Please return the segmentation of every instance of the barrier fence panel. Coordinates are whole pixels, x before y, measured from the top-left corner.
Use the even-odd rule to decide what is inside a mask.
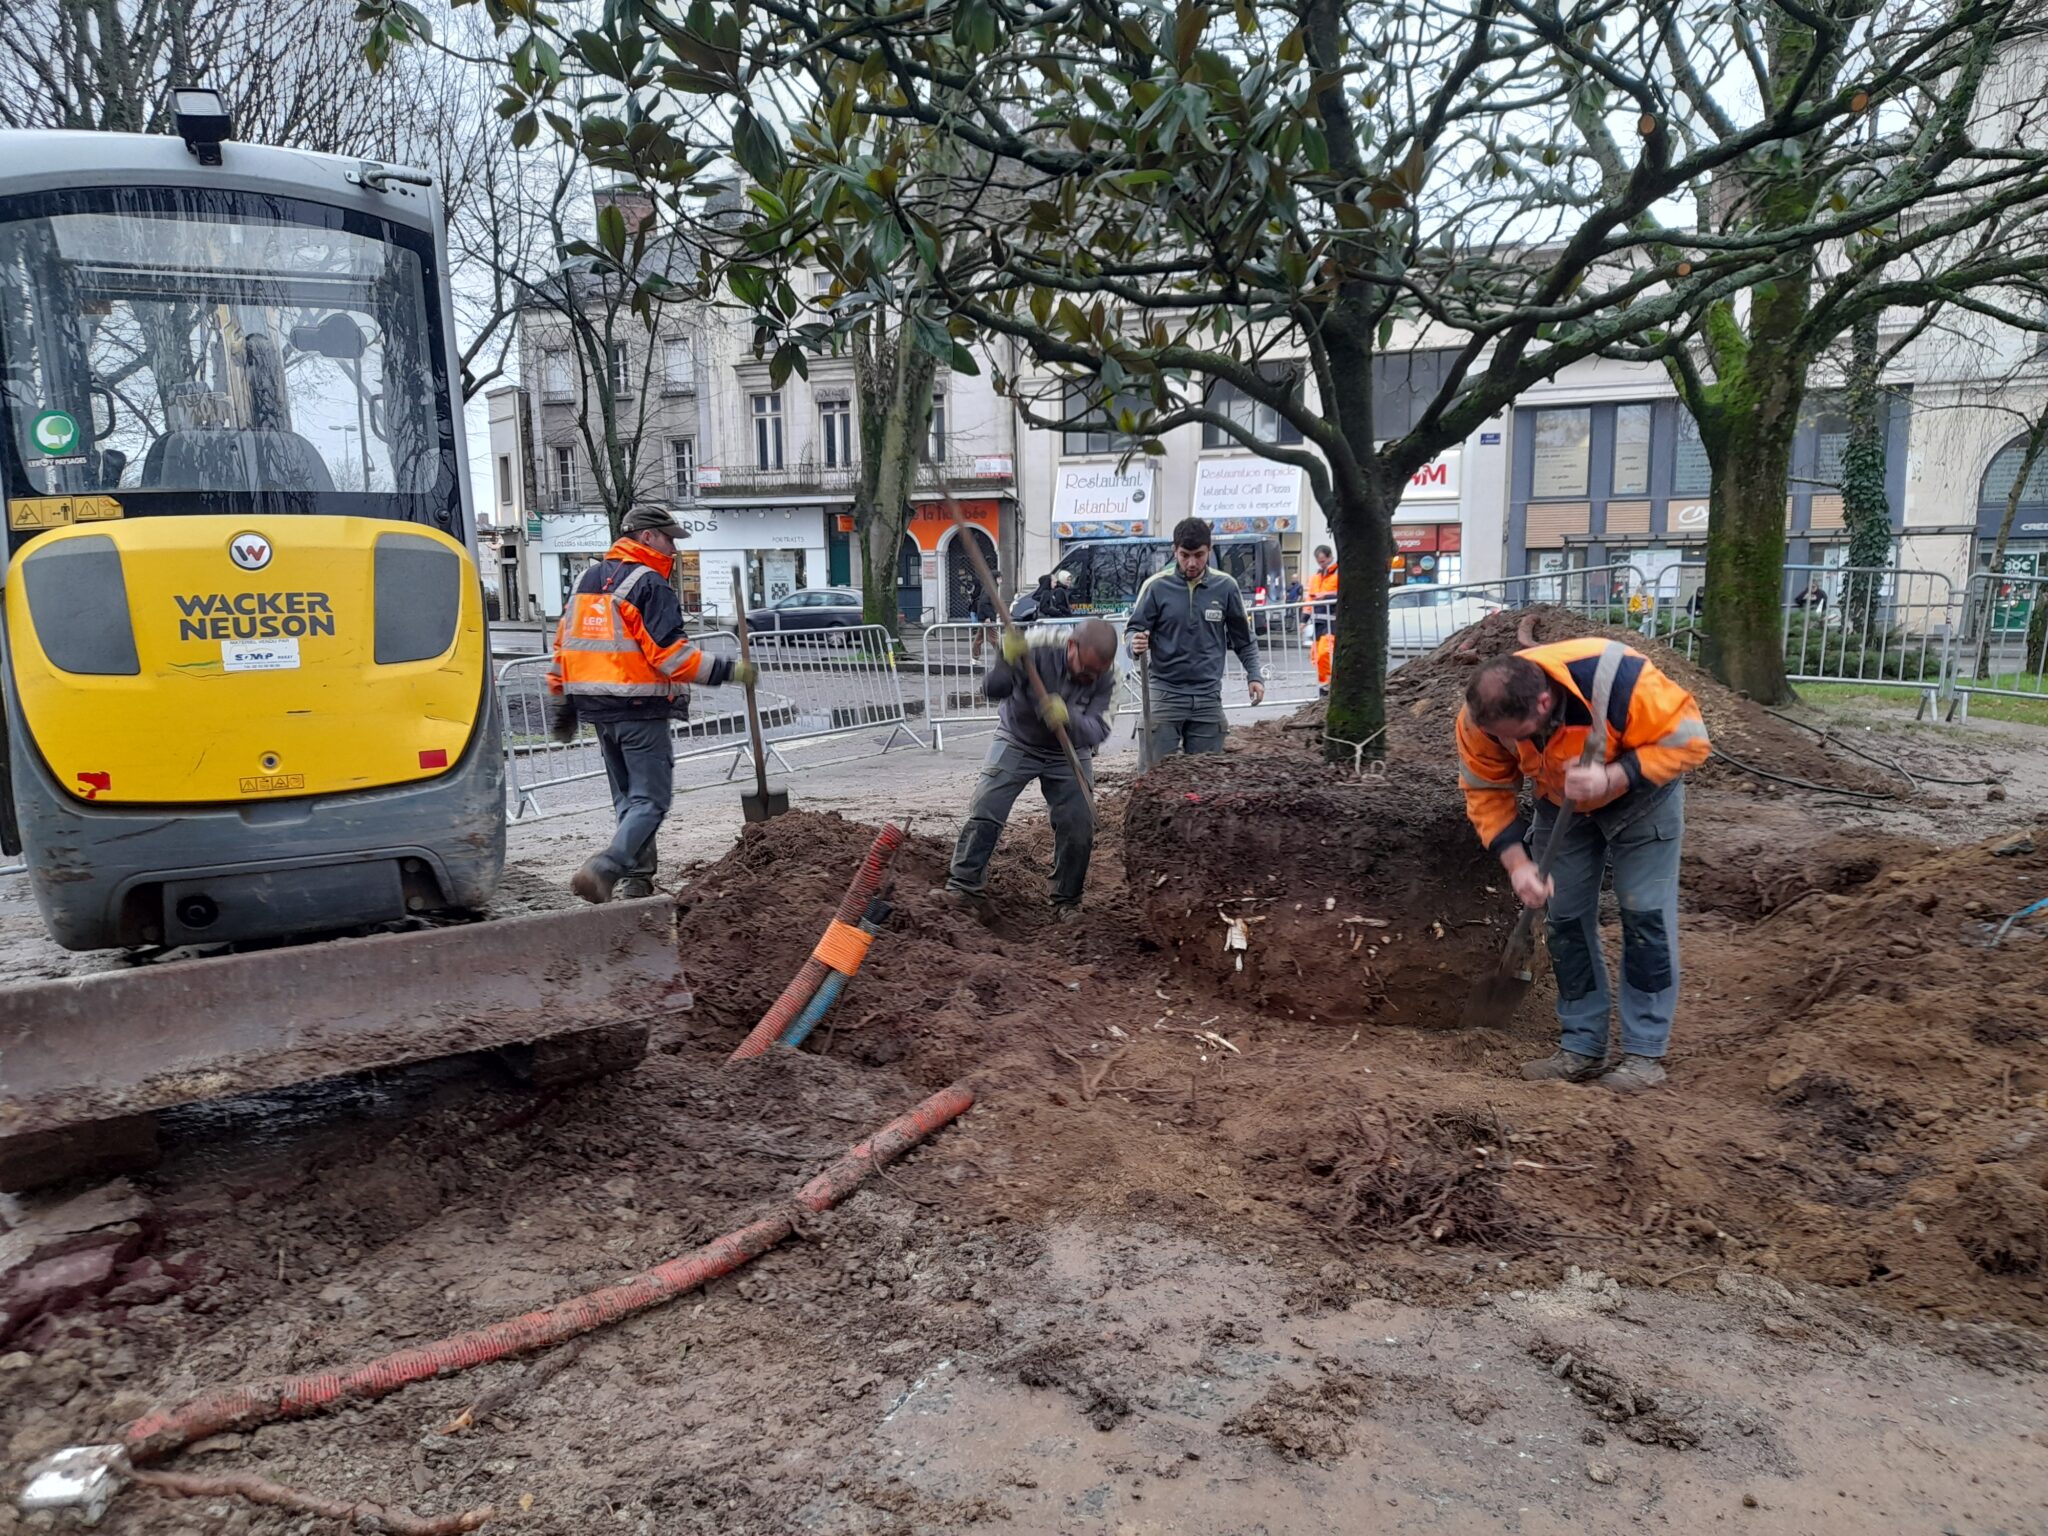
[[[1792,680],[1909,689],[1920,693],[1932,704],[1944,686],[1956,614],[1952,582],[1942,573],[1898,568],[1786,566],[1783,628],[1786,675]]]
[[[1951,683],[1954,699],[1950,718],[1967,719],[1970,695],[1980,694],[2039,699],[2048,697],[2048,576],[2008,573],[1978,572],[1968,582],[1951,667]]]
[[[1562,606],[1596,623],[1649,623],[1652,610],[1650,584],[1635,567],[1623,564],[1449,585],[1413,584],[1394,588],[1389,595],[1388,668],[1432,651],[1459,630],[1505,608],[1542,602]],[[921,640],[927,718],[935,749],[949,737],[993,730],[997,711],[982,691],[982,679],[994,655],[995,640],[982,624],[955,621],[927,626]],[[1297,707],[1316,698],[1320,690],[1314,642],[1329,622],[1314,602],[1252,606],[1247,615],[1266,679],[1264,706]],[[1125,615],[1103,616],[1117,632],[1119,645],[1118,714],[1141,712],[1140,673],[1124,646]],[[1230,708],[1249,704],[1244,669],[1234,652],[1227,658],[1222,697]],[[1078,619],[1042,621],[1031,626],[1032,632],[1071,627]]]
[[[765,754],[783,772],[887,752],[901,742],[923,745],[911,726],[887,634],[877,626],[775,638],[754,648],[762,676],[757,687]],[[507,760],[507,792],[514,819],[589,806],[592,797],[587,786],[605,776],[595,730],[585,723],[569,743],[555,742],[548,732],[547,656],[511,660],[499,669],[498,682]],[[678,793],[729,781],[752,764],[742,690],[735,685],[689,689],[688,716],[670,721],[674,760],[694,770],[678,772]],[[736,656],[737,640],[731,632],[713,630],[695,641],[710,656]],[[851,749],[826,758],[811,758],[809,749],[823,742],[843,742]]]

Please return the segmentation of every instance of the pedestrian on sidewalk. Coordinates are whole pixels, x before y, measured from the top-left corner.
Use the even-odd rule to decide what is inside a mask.
[[[609,847],[589,857],[569,881],[573,893],[591,903],[652,895],[656,865],[655,836],[673,801],[673,759],[669,723],[673,713],[687,711],[687,684],[750,684],[758,675],[752,663],[710,656],[687,641],[680,602],[669,584],[677,542],[689,536],[665,510],[639,507],[626,515],[618,538],[602,560],[584,572],[558,624],[548,686],[554,698],[552,728],[557,741],[573,740],[579,719],[594,726],[618,823]]]
[[[1313,639],[1313,655],[1320,693],[1327,694],[1331,678],[1339,576],[1333,548],[1320,544],[1312,551],[1316,569],[1308,577],[1307,596],[1312,605],[1309,614]]]
[[[1498,856],[1521,903],[1546,912],[1546,945],[1556,978],[1561,1047],[1550,1056],[1522,1066],[1528,1080],[1596,1081],[1622,1093],[1661,1085],[1678,992],[1677,898],[1684,811],[1683,775],[1707,760],[1711,746],[1695,698],[1633,648],[1594,637],[1543,645],[1489,659],[1472,676],[1455,728],[1468,817],[1489,851]],[[1600,893],[1611,866],[1621,925],[1621,1057],[1609,1060],[1610,979],[1599,932]],[[1568,797],[1574,812],[1546,876],[1529,850],[1540,847]],[[1604,721],[1591,716],[1597,674],[1609,649],[1615,653]],[[1518,792],[1525,777],[1534,783],[1534,818],[1522,816]],[[1589,730],[1604,737],[1595,762],[1580,766]]]
[[[979,904],[985,893],[987,866],[1019,793],[1036,780],[1044,795],[1055,836],[1048,900],[1063,921],[1080,911],[1095,830],[1084,788],[1092,792],[1092,756],[1109,735],[1117,642],[1113,628],[1101,619],[1086,619],[1071,628],[1043,634],[1036,644],[1014,629],[1001,639],[1001,657],[983,679],[986,695],[998,704],[998,729],[955,847],[944,894],[956,902]],[[1080,781],[1061,750],[1056,732],[1063,727],[1080,766]],[[1036,702],[1024,668],[1035,668],[1047,696]]]
[[[1236,580],[1211,566],[1212,536],[1208,522],[1190,516],[1174,528],[1173,566],[1145,582],[1126,621],[1131,655],[1149,660],[1153,726],[1148,761],[1155,764],[1178,751],[1194,753],[1222,751],[1227,728],[1221,689],[1227,655],[1235,651],[1245,670],[1251,704],[1262,703],[1265,691],[1262,661]]]

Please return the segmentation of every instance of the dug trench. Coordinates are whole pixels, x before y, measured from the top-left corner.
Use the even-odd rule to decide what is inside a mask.
[[[948,845],[910,836],[891,869],[892,915],[843,999],[802,1052],[722,1065],[809,952],[874,828],[801,811],[755,827],[681,889],[677,929],[698,1004],[635,1074],[530,1100],[468,1096],[288,1149],[191,1149],[143,1186],[149,1212],[119,1246],[111,1288],[57,1298],[4,1347],[8,1463],[106,1435],[143,1406],[207,1387],[364,1359],[612,1281],[731,1228],[923,1093],[965,1079],[980,1101],[962,1123],[740,1276],[600,1335],[550,1379],[517,1362],[439,1381],[329,1417],[225,1438],[187,1459],[442,1512],[492,1502],[508,1531],[799,1532],[1116,1529],[1201,1494],[1180,1516],[1214,1531],[1329,1529],[1299,1463],[1339,1476],[1368,1438],[1393,1446],[1481,1522],[1543,1506],[1558,1528],[1625,1529],[1633,1521],[1468,1465],[1480,1434],[1566,1445],[1575,1488],[1612,1481],[1608,1434],[1633,1455],[1706,1455],[1712,1474],[1620,1459],[1621,1478],[1694,1480],[1731,1499],[1740,1478],[1812,1473],[1752,1387],[1790,1359],[1795,1376],[1910,1345],[2032,1380],[2048,1315],[2048,1120],[2042,941],[2018,934],[1987,948],[1995,919],[2048,891],[2048,823],[1953,848],[1812,825],[1797,801],[1707,777],[1692,794],[1682,945],[1685,985],[1667,1090],[1640,1098],[1521,1082],[1515,1067],[1552,1040],[1542,984],[1505,1031],[1454,1028],[1466,985],[1496,954],[1513,914],[1503,883],[1474,847],[1451,769],[1421,730],[1399,732],[1389,767],[1363,776],[1319,763],[1308,717],[1235,734],[1229,752],[1105,786],[1087,920],[1061,925],[1042,906],[1050,837],[1041,821],[1014,827],[995,865],[992,926],[938,899]],[[169,1505],[135,1494],[106,1523],[116,1533],[303,1530],[276,1512]],[[1630,1342],[1619,1288],[1667,1296],[1682,1333]],[[1774,1529],[1870,1529],[1821,1504]],[[1728,1343],[1724,1307],[1755,1319],[1759,1347]],[[1490,1351],[1500,1364],[1475,1381],[1447,1363]]]

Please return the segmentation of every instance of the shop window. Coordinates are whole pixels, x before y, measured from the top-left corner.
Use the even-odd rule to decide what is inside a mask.
[[[1614,411],[1614,439],[1612,465],[1611,495],[1647,495],[1650,482],[1650,446],[1652,407],[1648,404],[1619,405]]]
[[[763,607],[806,586],[806,550],[785,548],[745,551],[750,605]]]
[[[1711,491],[1712,477],[1711,467],[1697,423],[1681,403],[1675,410],[1676,422],[1672,494],[1679,497],[1705,496]]]
[[[703,607],[701,564],[701,552],[679,546],[674,556],[673,583],[677,591],[680,604],[686,614],[701,615]]]
[[[1587,493],[1590,456],[1591,412],[1588,408],[1564,410],[1540,410],[1534,413],[1534,453],[1530,497],[1534,498],[1580,497]]]

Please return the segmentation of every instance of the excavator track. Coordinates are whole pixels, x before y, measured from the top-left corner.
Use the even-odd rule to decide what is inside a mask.
[[[643,1056],[651,1026],[692,1006],[677,952],[672,900],[656,898],[425,931],[351,938],[20,985],[0,991],[0,1190],[14,1191],[148,1161],[158,1111],[451,1055],[495,1050],[536,1084],[551,1085],[630,1067]]]

